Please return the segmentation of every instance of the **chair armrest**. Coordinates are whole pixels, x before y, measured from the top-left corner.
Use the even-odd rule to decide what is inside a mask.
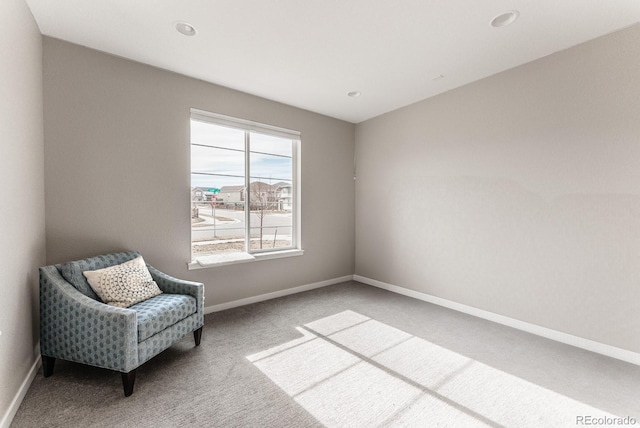
[[[183,294],[190,295],[196,298],[199,303],[204,301],[204,285],[201,283],[178,279],[164,273],[153,267],[154,266],[147,265],[149,271],[161,290],[166,293],[175,294]]]
[[[173,294],[184,294],[192,296],[196,298],[197,318],[197,328],[202,327],[204,323],[204,284],[202,283],[178,279],[164,273],[153,267],[154,266],[147,265],[149,271],[161,290],[166,293]]]
[[[134,310],[113,307],[92,299],[81,293],[63,278],[55,266],[40,267],[40,331],[41,351],[43,355],[77,362],[124,372],[128,372],[138,366],[138,339],[136,314]]]

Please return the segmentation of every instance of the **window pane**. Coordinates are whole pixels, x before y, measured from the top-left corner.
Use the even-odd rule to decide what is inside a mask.
[[[251,250],[254,252],[262,250],[281,249],[293,248],[292,235],[292,225],[287,226],[265,226],[261,229],[259,228],[251,228]]]
[[[195,144],[220,147],[244,150],[244,131],[236,129],[199,121],[191,120],[191,143]]]
[[[293,165],[292,158],[285,158],[268,154],[256,153],[251,150],[250,159],[251,177],[253,181],[261,181],[273,184],[279,182],[285,181],[291,183],[292,179],[292,167]]]
[[[192,258],[224,252],[257,252],[275,249],[296,248],[294,185],[294,153],[299,140],[293,130],[288,137],[276,137],[262,133],[256,129],[256,124],[240,120],[236,123],[232,118],[212,115],[209,123],[209,116],[197,112],[191,122],[191,170]],[[247,163],[252,174],[247,178]],[[249,151],[244,150],[248,141]]]
[[[293,247],[292,236],[293,212],[293,143],[290,139],[280,138],[252,132],[250,136],[250,166],[251,176],[249,193],[251,213],[250,217],[251,235],[251,250],[256,251],[278,248],[289,248]]]
[[[251,152],[257,152],[268,153],[276,155],[285,156],[291,158],[293,145],[292,140],[253,132],[250,133],[251,143]]]
[[[191,120],[191,145],[191,188],[192,194],[191,213],[192,231],[191,235],[192,245],[192,258],[223,252],[245,252],[244,184],[245,178],[244,132],[220,126]]]

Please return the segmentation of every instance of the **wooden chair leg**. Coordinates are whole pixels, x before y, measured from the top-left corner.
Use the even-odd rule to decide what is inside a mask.
[[[136,369],[133,370],[127,373],[121,373],[124,392],[125,397],[132,395],[133,391],[136,373]]]
[[[56,358],[43,355],[42,356],[42,361],[43,373],[44,377],[50,377],[53,373]]]
[[[201,341],[202,331],[203,327],[200,327],[200,328],[196,330],[193,332],[195,344],[195,346],[199,346]]]

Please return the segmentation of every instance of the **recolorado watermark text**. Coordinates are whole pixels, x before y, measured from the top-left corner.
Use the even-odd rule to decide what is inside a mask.
[[[629,416],[625,417],[597,416],[585,415],[576,416],[576,425],[593,426],[632,426],[637,424],[637,420],[634,418]]]

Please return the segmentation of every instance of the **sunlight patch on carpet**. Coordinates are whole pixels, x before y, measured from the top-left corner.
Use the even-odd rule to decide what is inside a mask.
[[[247,357],[262,372],[322,424],[328,427],[407,427],[415,426],[462,427],[507,427],[576,426],[576,418],[581,415],[616,417],[607,413],[504,372],[352,311],[345,311],[296,328],[302,337]]]

